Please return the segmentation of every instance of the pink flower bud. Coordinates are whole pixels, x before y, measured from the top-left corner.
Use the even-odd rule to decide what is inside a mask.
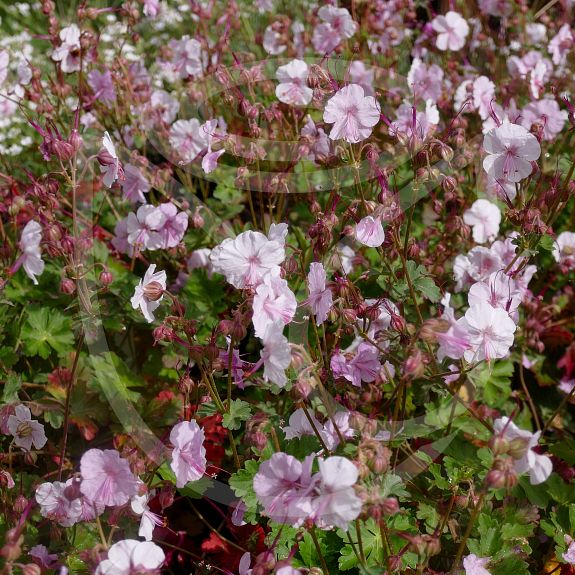
[[[60,287],[60,291],[65,294],[71,295],[75,293],[76,289],[76,285],[74,281],[72,279],[68,278],[64,278],[61,280]]]

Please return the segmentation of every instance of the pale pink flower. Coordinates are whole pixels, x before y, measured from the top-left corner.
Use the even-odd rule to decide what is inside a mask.
[[[155,318],[153,313],[159,306],[163,298],[163,293],[166,289],[166,271],[155,272],[156,264],[151,264],[145,274],[144,278],[140,280],[131,299],[131,304],[134,310],[140,308],[144,316],[149,323],[153,322]]]
[[[434,64],[428,66],[421,61],[421,59],[416,57],[413,61],[407,77],[407,82],[409,87],[413,94],[414,99],[431,100],[436,103],[440,98],[442,93],[444,72],[438,65]]]
[[[313,514],[321,529],[333,526],[346,530],[349,522],[355,520],[361,512],[362,502],[355,492],[353,487],[357,482],[359,475],[357,467],[348,459],[339,456],[335,456],[319,461],[319,473],[321,481],[318,488],[319,494],[314,500],[314,510]]]
[[[343,40],[351,38],[356,32],[359,26],[352,18],[348,10],[344,8],[339,8],[330,5],[326,5],[319,8],[318,15],[323,22],[316,26],[313,33],[312,42],[315,50],[323,54],[331,53]]]
[[[301,60],[295,59],[285,65],[281,66],[277,69],[276,76],[280,83],[276,88],[275,93],[278,100],[289,105],[300,106],[309,104],[313,96],[313,91],[307,84],[309,69],[306,63]]]
[[[156,526],[162,526],[164,522],[162,517],[152,512],[148,505],[149,500],[153,494],[153,492],[148,492],[142,495],[135,495],[131,500],[131,508],[134,513],[141,516],[140,525],[138,535],[147,541],[151,541],[153,537],[153,531]]]
[[[289,289],[287,281],[273,272],[265,275],[262,281],[258,286],[253,301],[253,322],[256,337],[262,338],[269,324],[279,321],[284,325],[290,323],[294,316],[297,306],[297,301],[293,292]]]
[[[291,364],[291,351],[289,343],[287,339],[283,334],[283,323],[279,321],[268,325],[262,339],[263,347],[260,353],[264,366],[264,380],[272,382],[280,387],[284,387],[287,382],[285,371]]]
[[[474,554],[470,554],[463,559],[463,566],[465,571],[465,575],[491,575],[490,571],[488,571],[485,567],[490,561],[491,557],[483,558],[478,557]]]
[[[311,472],[314,456],[308,456],[303,464],[294,457],[285,453],[279,452],[272,455],[270,459],[263,462],[253,480],[253,487],[259,502],[263,505],[265,514],[276,522],[294,525],[298,525],[311,515],[313,491],[318,481],[318,477],[312,476]]]
[[[471,226],[473,231],[473,238],[476,243],[482,244],[488,241],[495,239],[499,232],[499,227],[501,220],[501,213],[497,205],[485,199],[477,199],[469,209],[464,212],[463,219],[466,224]]]
[[[453,51],[459,51],[465,44],[466,38],[469,33],[469,26],[466,20],[458,13],[453,11],[449,11],[444,15],[439,15],[434,18],[431,23],[433,30],[437,32],[436,47],[440,50],[444,51],[448,50]]]
[[[305,303],[311,307],[312,311],[316,317],[316,321],[317,325],[321,325],[326,320],[333,303],[333,296],[331,290],[326,286],[327,275],[322,263],[317,262],[310,263],[310,271],[307,277],[309,296]]]
[[[76,24],[72,24],[62,29],[59,34],[61,42],[60,46],[54,49],[52,56],[52,60],[59,62],[63,72],[70,73],[80,70],[81,61],[80,56],[81,51],[80,40],[81,32]]]
[[[161,249],[167,249],[177,246],[182,240],[188,226],[189,221],[187,213],[183,211],[179,212],[176,206],[170,202],[159,204],[157,208],[165,217],[161,226],[157,231],[161,240]]]
[[[368,247],[378,247],[382,245],[385,239],[385,235],[382,223],[380,218],[369,215],[363,218],[357,223],[355,233],[355,238],[362,244]]]
[[[211,279],[213,271],[210,256],[212,250],[208,248],[201,248],[193,251],[187,261],[187,268],[191,273],[194,269],[203,268],[206,270],[207,277]]]
[[[224,275],[229,283],[239,289],[249,286],[257,286],[270,271],[278,268],[285,258],[284,246],[274,240],[270,240],[262,233],[249,230],[240,234],[234,239],[228,238],[212,250],[210,257],[214,272]]]
[[[174,426],[170,433],[170,441],[174,447],[172,454],[172,459],[170,465],[176,476],[176,487],[180,488],[185,486],[188,482],[200,480],[205,473],[207,464],[206,455],[206,450],[204,446],[204,431],[196,421],[182,421]]]
[[[202,159],[201,165],[204,173],[208,174],[212,172],[216,169],[218,165],[218,161],[221,155],[225,153],[225,149],[221,149],[217,151],[208,151]]]
[[[152,92],[150,100],[150,105],[154,113],[166,124],[171,124],[175,119],[178,113],[180,106],[179,101],[164,90],[159,89]]]
[[[9,54],[7,50],[0,50],[0,86],[3,85],[7,77],[9,69],[9,60],[10,62]]]
[[[251,561],[251,556],[249,552],[245,552],[242,556],[239,563],[238,570],[238,575],[252,575],[252,570],[250,569]]]
[[[14,444],[26,451],[30,451],[33,444],[36,449],[40,449],[46,444],[47,440],[44,430],[44,426],[37,421],[31,419],[31,413],[29,408],[23,405],[16,405],[14,415],[8,416],[7,425],[9,432],[14,438]]]
[[[334,451],[340,443],[340,434],[346,439],[350,439],[354,437],[355,433],[354,429],[350,427],[350,419],[351,413],[346,410],[335,412],[332,417],[329,417],[326,421],[321,434],[324,442],[329,451]]]
[[[507,0],[479,0],[478,4],[480,9],[482,13],[488,16],[492,16],[503,17],[509,16],[511,12],[513,7],[511,3]]]
[[[553,256],[555,261],[571,269],[575,269],[575,233],[573,232],[566,231],[559,234],[554,244],[553,251]]]
[[[87,77],[89,85],[94,93],[94,98],[99,101],[101,101],[106,104],[112,104],[116,99],[116,92],[111,73],[108,69],[105,69],[103,73],[96,70],[92,70]]]
[[[389,126],[389,133],[398,138],[403,142],[406,137],[413,144],[421,144],[427,137],[431,135],[440,121],[439,112],[435,103],[429,98],[425,103],[425,111],[418,111],[416,107],[406,102],[400,105],[395,112],[396,118]]]
[[[343,377],[349,381],[356,387],[360,387],[362,382],[374,382],[381,367],[378,357],[378,352],[377,348],[368,342],[360,343],[354,356],[351,360],[347,360],[345,356],[340,352],[336,352],[331,359],[330,365],[335,377]]]
[[[117,222],[117,223],[114,229],[114,237],[111,242],[114,248],[120,252],[132,257],[134,253],[134,249],[129,241],[128,222],[128,218],[126,218]]]
[[[391,300],[384,298],[378,300],[369,298],[365,300],[365,304],[370,307],[377,306],[379,313],[376,319],[371,321],[368,327],[367,335],[372,339],[381,332],[386,331],[390,329],[393,317],[400,317],[400,313],[398,307]]]
[[[365,95],[362,87],[356,84],[349,84],[337,92],[326,104],[323,116],[324,122],[334,124],[329,135],[330,139],[334,140],[343,139],[350,143],[357,143],[367,138],[371,135],[373,127],[377,124],[380,118],[380,107],[374,97]]]
[[[314,436],[315,432],[307,416],[302,408],[297,408],[290,416],[288,425],[283,427],[282,430],[285,435],[285,439],[288,440],[305,436]],[[317,419],[313,413],[310,413],[310,418],[314,426],[319,432],[323,431],[323,426]]]
[[[185,79],[191,76],[199,76],[203,70],[203,56],[201,44],[195,39],[191,39],[187,34],[179,40],[170,40],[169,45],[172,52],[172,64],[175,71],[181,79]]]
[[[305,123],[301,130],[301,136],[305,136],[310,148],[307,158],[315,160],[319,157],[327,157],[330,152],[330,146],[329,139],[323,128],[318,128],[311,117],[308,115]]]
[[[473,105],[478,111],[481,118],[485,120],[490,117],[495,91],[495,85],[487,76],[481,76],[474,80],[472,94],[473,92]]]
[[[152,573],[158,571],[165,559],[165,555],[162,549],[154,543],[146,541],[142,542],[135,540],[127,539],[118,542],[111,546],[107,555],[107,559],[101,561],[96,568],[95,575],[134,575],[137,573]]]
[[[40,507],[40,512],[42,516],[51,520],[65,527],[70,527],[80,520],[82,510],[82,506],[80,498],[69,498],[68,494],[73,484],[73,479],[70,479],[64,483],[56,481],[52,483],[46,482],[38,486],[35,493],[35,498]]]
[[[562,26],[557,34],[550,40],[548,47],[548,51],[552,56],[553,63],[556,65],[561,65],[565,64],[568,53],[571,51],[575,42],[573,34],[570,25],[566,23]]]
[[[163,244],[163,239],[159,232],[165,223],[166,217],[162,210],[152,205],[145,204],[139,207],[136,213],[129,213],[127,220],[127,239],[130,244],[140,250],[156,250],[162,248]]]
[[[515,461],[514,468],[518,474],[528,473],[531,485],[537,485],[547,480],[553,469],[553,465],[551,460],[548,456],[537,453],[533,448],[537,446],[541,435],[541,431],[534,433],[519,428],[507,417],[502,417],[494,422],[494,432],[501,435],[510,442],[514,443],[515,447],[513,454]],[[523,449],[520,449],[520,445],[523,445]]]
[[[287,49],[287,45],[284,43],[284,36],[274,29],[273,25],[269,25],[265,30],[262,44],[264,49],[268,54],[273,55],[279,55]]]
[[[41,249],[40,244],[42,240],[42,228],[37,222],[30,220],[23,229],[19,243],[19,248],[23,253],[16,261],[12,267],[10,272],[14,273],[22,266],[26,273],[36,286],[38,284],[36,277],[42,274],[44,270],[45,264],[41,257]]]
[[[525,30],[529,39],[532,44],[539,44],[543,42],[547,39],[547,29],[545,25],[541,23],[530,23],[526,25]]]
[[[505,123],[500,126],[491,130],[484,138],[484,149],[488,154],[483,161],[483,167],[490,176],[496,179],[507,180],[511,182],[518,182],[526,178],[531,174],[533,167],[531,163],[537,160],[541,153],[541,148],[537,138],[522,126],[515,124]]]
[[[495,308],[500,308],[506,311],[514,321],[518,321],[518,316],[517,311],[522,300],[522,293],[515,281],[502,271],[498,271],[490,275],[488,281],[484,282],[477,282],[471,286],[468,295],[468,301],[470,306],[482,303],[487,303]]]
[[[128,502],[138,492],[138,480],[131,471],[128,461],[122,458],[116,450],[109,450],[89,449],[82,457],[80,461],[80,471],[82,478],[80,489],[83,495],[91,501],[108,506],[119,506]]]
[[[565,562],[572,565],[575,565],[575,541],[569,536],[565,534],[565,540],[568,545],[568,548],[566,552],[562,554],[562,557]]]
[[[103,182],[106,187],[110,188],[122,173],[120,164],[115,147],[107,131],[105,132],[102,143],[104,148],[98,155],[98,160],[100,164],[100,170],[103,175],[104,173]]]
[[[145,16],[151,19],[157,17],[160,11],[160,0],[144,0],[144,5],[143,12]]]
[[[374,92],[373,88],[374,70],[371,68],[367,68],[362,60],[354,60],[350,65],[348,71],[351,83],[357,84],[361,86],[367,96],[373,96]]]
[[[279,245],[285,246],[286,237],[289,231],[289,227],[287,223],[282,222],[278,224],[274,223],[271,223],[268,232],[267,236],[270,241],[276,241]]]
[[[556,100],[550,97],[546,97],[538,101],[529,103],[523,110],[521,123],[528,131],[535,124],[542,126],[543,130],[542,132],[544,140],[551,141],[555,140],[563,129],[568,118],[568,114],[565,110],[561,110]]]
[[[144,194],[148,193],[151,187],[150,184],[145,176],[139,168],[131,164],[126,164],[124,167],[125,178],[122,183],[123,197],[132,202],[146,203],[146,198]]]
[[[190,163],[204,150],[208,147],[209,141],[207,132],[204,128],[196,118],[188,120],[178,120],[171,126],[169,136],[169,143],[184,163]]]
[[[506,357],[514,341],[514,334],[516,330],[516,325],[507,312],[500,308],[495,308],[486,303],[479,303],[470,307],[465,314],[465,326],[468,336],[468,340],[471,347],[464,354],[466,361],[473,362],[496,359]]]
[[[31,548],[28,554],[32,558],[35,563],[44,569],[53,569],[57,566],[58,560],[58,554],[50,554],[48,550],[45,546],[40,544],[35,546]]]

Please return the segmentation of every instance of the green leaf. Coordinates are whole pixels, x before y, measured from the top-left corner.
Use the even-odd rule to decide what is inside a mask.
[[[544,250],[547,251],[552,252],[556,245],[556,243],[554,239],[549,235],[542,235],[539,240],[538,246]]]
[[[201,499],[206,491],[213,485],[213,481],[208,476],[204,476],[196,481],[189,482],[182,488],[178,488],[179,493],[184,496],[193,499]],[[170,466],[166,463],[164,463],[158,468],[157,473],[162,480],[169,481],[175,485],[176,481],[176,477]]]
[[[433,278],[427,274],[426,268],[422,265],[417,265],[413,260],[408,260],[406,266],[414,289],[427,299],[433,303],[440,301],[441,297],[441,291],[435,284]]]
[[[510,395],[511,391],[511,381],[514,371],[514,366],[512,362],[508,360],[502,360],[489,364],[485,362],[470,372],[468,376],[471,381],[479,390],[487,404],[493,407],[500,407],[506,402]]]
[[[229,411],[223,415],[223,420],[222,422],[224,427],[230,430],[237,430],[241,428],[241,423],[248,420],[251,415],[251,408],[250,404],[239,399],[231,401],[229,405]]]
[[[24,343],[25,354],[31,356],[39,355],[46,360],[50,356],[51,350],[55,350],[59,356],[69,352],[74,342],[74,335],[72,331],[70,320],[60,312],[54,309],[42,308],[33,308],[28,311],[28,316],[26,321],[21,330],[20,337]]]
[[[230,477],[229,484],[234,492],[245,504],[248,510],[251,511],[251,517],[254,517],[258,502],[253,486],[253,480],[255,475],[259,469],[259,465],[257,461],[253,460],[246,460],[244,468],[239,470]],[[246,517],[245,521],[249,521]]]
[[[132,373],[118,356],[112,352],[106,352],[98,356],[92,356],[88,359],[93,371],[93,380],[88,384],[92,389],[103,390],[108,398],[111,395],[118,394],[123,398],[132,402],[136,401],[141,395],[131,388],[142,386],[142,382]]]
[[[494,575],[530,575],[528,564],[519,557],[518,555],[511,553],[501,561],[488,569]]]
[[[18,392],[22,385],[22,381],[21,376],[17,375],[14,373],[9,373],[7,376],[6,381],[4,385],[2,397],[2,403],[13,403],[18,401]]]
[[[553,454],[562,459],[571,465],[575,465],[575,440],[567,437],[563,439],[559,442],[555,444],[549,446],[549,451]]]
[[[383,557],[383,543],[380,530],[376,522],[373,519],[369,519],[362,524],[360,529],[364,553],[368,564],[374,565],[381,564]],[[345,545],[341,551],[341,555],[339,559],[339,568],[343,571],[349,570],[358,565],[358,560],[351,545]],[[357,533],[354,529],[350,529],[349,535],[357,550],[358,542]],[[341,529],[336,532],[344,541],[348,541],[348,535]]]

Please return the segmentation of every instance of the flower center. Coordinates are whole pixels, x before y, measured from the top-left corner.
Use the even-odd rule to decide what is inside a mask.
[[[22,438],[29,437],[32,435],[33,431],[32,427],[28,421],[22,421],[18,426],[16,430],[17,435]]]

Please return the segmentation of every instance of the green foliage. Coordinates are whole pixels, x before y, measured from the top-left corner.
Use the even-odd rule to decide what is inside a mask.
[[[30,356],[34,356],[38,355],[44,359],[48,359],[53,349],[59,355],[63,355],[69,351],[74,342],[74,335],[72,331],[71,322],[69,318],[57,310],[51,309],[47,307],[35,307],[28,310],[26,320],[21,330],[20,337],[24,344],[25,353]]]
[[[241,428],[242,422],[247,421],[251,415],[251,407],[249,403],[239,399],[234,399],[229,405],[229,411],[223,415],[223,426],[230,430],[237,430]]]

